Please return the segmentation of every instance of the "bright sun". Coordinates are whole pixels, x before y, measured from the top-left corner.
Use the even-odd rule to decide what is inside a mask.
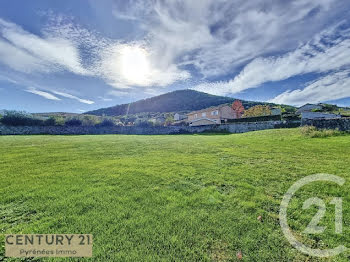
[[[124,46],[120,52],[121,53],[120,64],[120,68],[122,77],[126,79],[129,83],[139,85],[147,85],[147,83],[150,79],[151,69],[147,51],[142,48],[134,46]]]

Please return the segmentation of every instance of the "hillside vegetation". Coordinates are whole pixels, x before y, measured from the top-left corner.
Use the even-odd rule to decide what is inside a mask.
[[[78,261],[237,261],[236,254],[240,251],[245,261],[349,261],[349,251],[331,259],[316,259],[303,255],[292,247],[282,234],[278,217],[282,197],[291,185],[301,178],[316,173],[329,173],[345,178],[347,182],[341,187],[333,183],[315,183],[302,188],[294,198],[288,211],[289,222],[298,239],[313,248],[333,248],[340,244],[348,245],[350,241],[348,221],[350,221],[350,172],[350,135],[321,138],[312,138],[302,135],[298,129],[283,129],[228,135],[123,136],[119,135],[84,136],[0,136],[0,230],[1,234],[18,233],[93,233],[93,258]],[[326,201],[328,210],[318,226],[326,226],[325,234],[307,235],[301,233],[317,212],[317,207],[307,210],[302,209],[304,201],[311,197],[318,197]],[[343,197],[344,233],[334,234],[334,208],[329,203],[333,197]],[[0,245],[0,261],[11,259],[4,258],[4,245]],[[4,235],[0,235],[0,241],[4,244]],[[56,258],[49,261],[68,261]]]
[[[146,99],[137,101],[129,104],[124,104],[92,111],[86,112],[86,114],[95,115],[120,116],[120,115],[135,114],[149,112],[157,112],[161,113],[168,112],[174,112],[193,111],[228,103],[232,103],[236,99],[228,97],[218,96],[192,90],[180,90]],[[243,105],[247,108],[255,105],[266,104],[266,103],[247,101],[242,101]]]

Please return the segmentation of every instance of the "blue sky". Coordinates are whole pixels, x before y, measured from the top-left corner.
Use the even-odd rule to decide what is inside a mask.
[[[133,101],[179,89],[189,88],[213,94],[231,96],[236,98],[299,105],[306,103],[329,102],[344,106],[350,106],[350,7],[348,0],[296,0],[292,1],[224,0],[143,0],[105,0],[45,1],[1,0],[0,5],[0,109],[14,109],[32,112],[81,112]]]

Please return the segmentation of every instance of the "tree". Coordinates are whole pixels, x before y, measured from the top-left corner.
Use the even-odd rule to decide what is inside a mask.
[[[339,110],[337,109],[339,108],[335,105],[329,104],[322,104],[322,111],[327,112],[331,112]]]
[[[241,118],[245,110],[243,105],[241,101],[239,100],[235,100],[233,104],[232,103],[232,108],[234,111],[236,118]]]
[[[250,108],[245,111],[243,117],[251,117],[266,116],[271,115],[271,110],[269,106],[267,105],[257,105],[255,106]]]
[[[56,124],[56,119],[54,117],[50,117],[44,121],[44,125],[49,126],[55,126]]]
[[[168,115],[165,120],[164,126],[165,125],[166,126],[170,126],[174,121],[174,117],[172,115]]]
[[[95,124],[95,126],[100,127],[111,127],[115,125],[114,121],[110,119],[104,119],[103,121],[97,124]]]
[[[81,120],[76,118],[71,118],[73,119],[66,120],[65,123],[66,126],[82,126],[82,124],[83,124]]]
[[[38,126],[43,125],[43,120],[33,117],[32,115],[25,112],[17,111],[5,111],[4,114],[1,119],[2,124],[12,126]]]

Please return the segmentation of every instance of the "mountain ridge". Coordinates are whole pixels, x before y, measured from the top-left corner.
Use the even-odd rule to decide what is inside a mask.
[[[122,104],[114,106],[86,112],[84,114],[96,115],[117,116],[142,113],[155,112],[163,113],[172,112],[180,112],[200,110],[208,107],[231,103],[237,99],[235,98],[213,95],[189,89],[182,90],[178,90],[170,92],[157,96],[140,100],[127,104]],[[251,107],[251,106],[264,104],[275,105],[275,104],[264,102],[260,102],[241,100],[245,108]]]

